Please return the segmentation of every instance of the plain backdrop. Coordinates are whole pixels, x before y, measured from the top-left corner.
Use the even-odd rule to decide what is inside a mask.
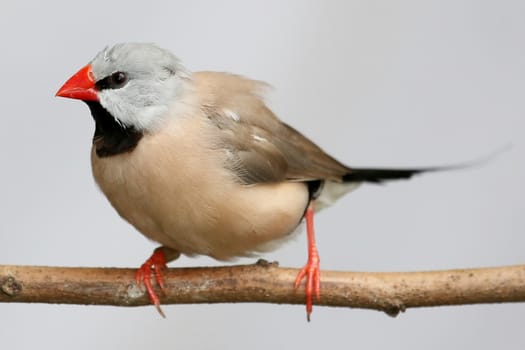
[[[466,170],[424,176],[383,186],[363,186],[318,216],[316,223],[322,268],[336,270],[395,271],[478,267],[525,263],[525,225],[525,1],[168,1],[114,2],[93,0],[86,2],[60,1],[4,1],[0,13],[1,184],[0,264],[139,267],[155,246],[117,216],[91,179],[89,153],[94,124],[84,103],[53,97],[62,83],[107,45],[122,41],[152,41],[175,52],[190,69],[231,71],[265,81],[274,86],[268,101],[277,114],[346,164],[357,166],[421,166],[446,164],[473,159],[510,143],[514,147],[485,165]],[[205,349],[338,348],[361,349],[525,349],[524,328],[525,304],[488,305],[411,309],[393,319],[377,311],[315,307],[311,324],[306,322],[304,306],[253,304],[164,306],[168,319],[161,319],[153,307],[130,308],[25,304],[0,304],[0,336],[2,349]],[[307,260],[304,234],[285,246],[263,257],[297,268]],[[189,266],[217,264],[209,258],[182,258],[170,266]]]

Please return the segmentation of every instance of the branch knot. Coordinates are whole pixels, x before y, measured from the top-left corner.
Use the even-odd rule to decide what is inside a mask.
[[[13,276],[10,276],[6,278],[0,283],[0,290],[7,295],[11,297],[15,297],[16,296],[22,292],[22,284],[17,281]]]

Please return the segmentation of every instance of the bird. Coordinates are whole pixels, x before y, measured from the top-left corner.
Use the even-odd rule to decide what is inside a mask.
[[[105,48],[62,85],[55,96],[81,100],[87,104],[95,124],[91,155],[92,173],[98,186],[120,216],[148,238],[161,244],[136,272],[137,283],[143,286],[159,313],[164,316],[154,285],[164,288],[162,273],[168,263],[184,255],[189,256],[206,255],[222,262],[275,249],[288,240],[306,224],[308,258],[294,282],[294,288],[298,288],[305,282],[305,299],[307,319],[311,316],[314,301],[320,298],[320,259],[314,235],[314,214],[327,207],[363,183],[379,183],[410,178],[414,175],[444,169],[440,167],[414,168],[363,168],[347,166],[328,154],[297,130],[280,120],[265,104],[266,83],[230,73],[209,71],[190,72],[171,51],[152,43],[124,42]]]

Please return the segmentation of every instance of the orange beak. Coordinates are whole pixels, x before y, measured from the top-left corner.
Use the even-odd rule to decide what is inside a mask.
[[[92,72],[91,65],[89,64],[81,69],[68,80],[64,84],[58,91],[55,95],[61,97],[77,99],[85,101],[98,101],[97,90],[95,86],[95,81]]]

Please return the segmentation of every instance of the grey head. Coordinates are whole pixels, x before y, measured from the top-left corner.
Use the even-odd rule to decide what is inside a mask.
[[[169,107],[183,90],[186,81],[190,78],[190,74],[181,64],[177,57],[169,51],[150,43],[119,43],[110,48],[106,48],[96,55],[90,63],[98,92],[98,98],[101,105],[114,118],[116,122],[124,127],[131,127],[141,132],[154,130],[160,123],[166,115]]]

